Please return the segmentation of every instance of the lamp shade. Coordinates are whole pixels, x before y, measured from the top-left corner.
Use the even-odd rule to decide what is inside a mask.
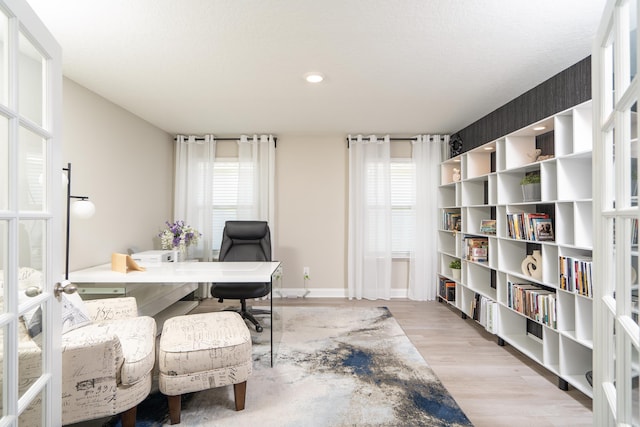
[[[74,202],[71,206],[71,212],[73,216],[78,218],[85,219],[89,218],[93,216],[95,212],[95,205],[91,201],[87,200],[79,200]]]

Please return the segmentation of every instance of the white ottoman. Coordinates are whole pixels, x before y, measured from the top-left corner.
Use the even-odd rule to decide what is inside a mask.
[[[241,316],[235,312],[226,311],[179,316],[168,319],[164,324],[160,339],[158,360],[159,372],[159,387],[161,392],[168,396],[170,423],[180,423],[181,394],[204,390],[233,384],[236,411],[243,410],[245,405],[246,381],[252,370],[252,346],[250,332]]]

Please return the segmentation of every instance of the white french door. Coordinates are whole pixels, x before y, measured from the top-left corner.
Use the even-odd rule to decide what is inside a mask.
[[[54,295],[55,284],[62,278],[62,179],[62,167],[60,141],[62,75],[61,70],[61,49],[25,0],[0,0],[0,332],[1,425],[57,426],[61,424],[61,404],[60,307]],[[41,316],[41,333],[37,331],[37,316]],[[27,326],[31,327],[33,338],[27,334]]]
[[[640,426],[640,398],[638,394],[638,380],[640,372],[640,337],[638,301],[638,273],[639,269],[638,234],[638,101],[640,93],[640,83],[638,79],[638,0],[609,0],[604,12],[592,51],[594,130],[594,235],[593,266],[596,279],[594,289],[594,347],[593,356],[594,426]]]

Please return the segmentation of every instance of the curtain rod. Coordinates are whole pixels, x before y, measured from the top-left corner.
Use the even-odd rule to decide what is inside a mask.
[[[217,141],[239,141],[242,139],[239,137],[215,137],[214,135],[214,140]],[[197,141],[203,141],[206,139],[203,137],[195,137],[194,139]],[[273,137],[274,143],[274,144],[277,148],[277,137]],[[174,141],[176,141],[178,137],[174,137]],[[249,139],[248,135],[247,138]]]
[[[415,141],[417,137],[390,137],[389,140],[392,141]],[[363,142],[364,141],[369,141],[371,137],[362,137]],[[349,143],[349,139],[347,136],[346,140],[347,144],[347,148],[349,148],[350,144]],[[444,141],[445,137],[444,136],[440,136],[440,141]],[[430,136],[428,140],[433,141],[434,137]],[[378,139],[384,139],[384,137],[378,137]]]

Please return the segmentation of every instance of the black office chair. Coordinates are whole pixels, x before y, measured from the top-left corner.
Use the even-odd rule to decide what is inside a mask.
[[[271,250],[270,231],[266,221],[226,221],[219,256],[219,261],[237,261],[250,262],[271,261]],[[212,283],[211,290],[211,295],[222,303],[224,299],[239,299],[241,304],[239,312],[243,318],[252,322],[255,326],[257,332],[262,332],[263,328],[253,315],[270,313],[264,310],[254,311],[247,309],[246,299],[259,298],[268,295],[271,291],[271,282],[264,283]]]

